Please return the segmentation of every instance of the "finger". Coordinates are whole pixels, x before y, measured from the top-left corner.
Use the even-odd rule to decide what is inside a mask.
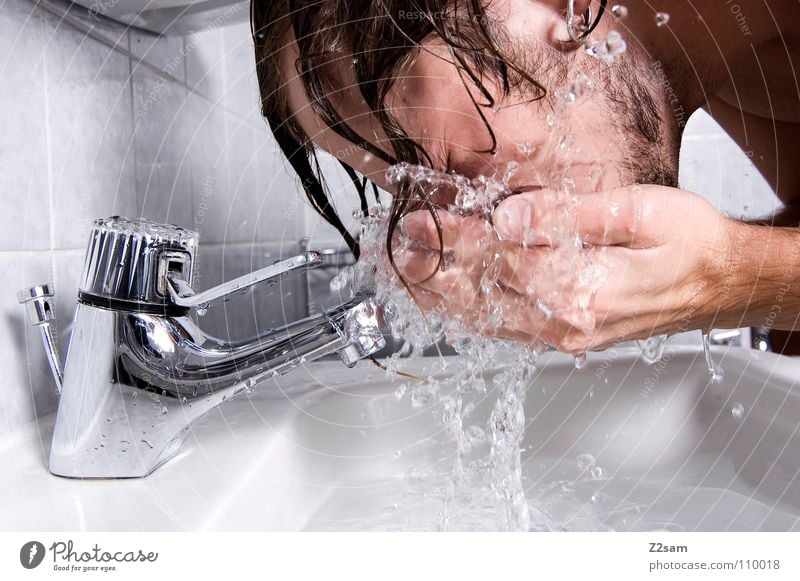
[[[493,216],[494,225],[502,239],[518,243],[539,244],[542,237],[549,243],[556,243],[558,232],[576,233],[589,244],[606,246],[617,245],[635,248],[651,246],[655,243],[650,221],[663,202],[665,188],[649,186],[632,186],[601,192],[585,194],[568,200],[554,194],[544,195],[540,192],[528,192],[507,198],[498,206]],[[535,233],[534,242],[531,242],[531,232]]]
[[[532,191],[508,197],[498,205],[493,214],[492,219],[495,229],[502,240],[511,242],[521,245],[552,245],[557,236],[554,226],[563,224],[565,219],[569,217],[563,202],[556,192],[549,190]]]
[[[543,268],[547,261],[547,255],[552,253],[552,249],[546,246],[533,246],[526,249],[512,244],[503,244],[499,253],[500,263],[498,281],[506,287],[511,289],[521,295],[529,296],[537,293],[537,282],[547,280],[551,278]]]
[[[435,293],[416,285],[411,285],[409,290],[412,298],[418,307],[427,312],[434,312],[444,310],[445,301],[443,297]]]
[[[410,213],[403,218],[401,226],[403,233],[411,239],[424,244],[437,252],[442,249],[453,254],[455,258],[462,261],[474,259],[493,238],[493,230],[487,221],[473,216],[459,217],[445,211],[437,211],[438,224],[431,213],[426,210],[421,210]]]
[[[440,254],[432,250],[425,248],[415,249],[405,249],[394,253],[394,265],[398,270],[404,281],[408,284],[416,285],[433,277],[440,270]]]

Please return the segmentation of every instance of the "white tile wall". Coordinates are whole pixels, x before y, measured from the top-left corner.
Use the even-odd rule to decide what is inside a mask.
[[[67,342],[90,220],[116,212],[176,223],[200,230],[199,287],[205,288],[297,252],[300,237],[311,236],[311,247],[340,246],[339,236],[310,210],[260,117],[248,25],[244,23],[182,37],[159,37],[110,22],[89,20],[84,10],[63,0],[0,0],[0,252],[0,437],[55,407],[53,387],[36,330],[28,326],[14,296],[21,287],[53,279],[57,286],[62,349]],[[730,214],[764,214],[775,205],[774,197],[747,161],[713,123],[699,114],[690,124],[682,154],[682,184],[701,193]],[[242,336],[256,330],[255,321],[291,319],[305,302],[303,286],[299,281],[241,300],[209,314],[205,323],[223,335]],[[359,201],[331,158],[323,162],[340,214],[347,220]]]
[[[720,211],[734,218],[759,218],[771,215],[781,204],[769,185],[738,146],[708,114],[699,109],[689,120],[683,140],[680,161],[680,183],[682,188],[702,195]]]
[[[131,215],[136,213],[135,186],[135,165],[130,74],[130,62],[128,58],[70,26],[66,21],[49,13],[45,13],[45,44],[44,48],[49,166],[51,170],[49,185],[53,216],[52,224],[54,249],[79,248],[85,245],[88,231],[95,217],[115,214]]]
[[[55,411],[56,398],[37,330],[28,325],[14,295],[21,288],[52,279],[56,286],[62,356],[66,348],[91,220],[117,213],[175,223],[201,231],[200,270],[202,289],[296,252],[303,227],[297,183],[276,156],[274,143],[259,114],[249,26],[245,23],[186,36],[161,37],[108,21],[88,18],[86,11],[63,0],[0,0],[0,249],[0,437],[41,414]],[[227,329],[254,331],[256,321],[295,317],[302,311],[304,286],[299,279],[282,288],[284,299],[264,291],[212,313],[205,324],[222,333]]]
[[[3,3],[0,13],[0,77],[4,85],[0,93],[0,184],[0,251],[38,250],[50,248],[49,198],[46,194],[48,182],[46,110],[44,95],[44,61],[42,47],[45,41],[41,11],[31,9],[31,4],[14,1]]]

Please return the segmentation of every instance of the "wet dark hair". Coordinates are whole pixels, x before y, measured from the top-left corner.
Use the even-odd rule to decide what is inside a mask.
[[[358,241],[347,230],[328,198],[313,145],[294,118],[285,94],[286,79],[281,71],[280,58],[290,32],[296,40],[299,56],[295,64],[314,113],[338,135],[387,163],[432,164],[423,148],[405,133],[385,103],[399,71],[413,61],[423,41],[434,39],[446,46],[468,93],[491,138],[491,154],[498,142],[482,110],[495,106],[495,95],[505,97],[515,88],[523,86],[530,100],[542,99],[547,91],[503,50],[503,35],[486,11],[491,0],[251,0],[251,21],[262,110],[280,148],[299,177],[308,199],[317,212],[339,231],[354,254],[359,257]],[[330,72],[343,58],[352,68],[362,97],[388,138],[393,153],[389,155],[355,132],[333,107],[328,94],[342,89],[333,85]],[[401,183],[391,205],[387,242],[389,259],[393,266],[392,235],[403,216],[414,209],[427,208],[432,214],[441,238],[441,227],[434,204],[409,183]],[[368,195],[378,196],[377,188],[340,160],[360,198],[362,212],[366,215],[369,206]]]

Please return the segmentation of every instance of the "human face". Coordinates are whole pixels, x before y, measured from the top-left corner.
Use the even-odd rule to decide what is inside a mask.
[[[497,87],[494,93],[496,107],[480,106],[484,99],[471,84],[465,84],[445,45],[433,39],[424,43],[414,60],[398,72],[386,105],[407,135],[424,149],[433,168],[470,177],[502,175],[512,161],[520,166],[507,186],[513,193],[554,187],[554,179],[572,179],[577,191],[596,191],[636,182],[665,183],[673,186],[677,169],[677,129],[671,119],[664,95],[659,95],[653,72],[634,43],[618,63],[608,66],[575,47],[563,48],[567,37],[562,13],[550,3],[510,0],[493,5],[491,14],[495,27],[504,30],[504,49],[549,91],[546,98],[534,101],[532,90],[516,86],[506,95]],[[298,122],[314,143],[391,192],[393,187],[386,180],[387,163],[340,137],[313,114],[301,82],[292,65],[296,57],[291,44],[283,56],[288,85],[288,100]],[[351,70],[352,58],[343,57],[331,73],[334,87],[328,96],[342,118],[359,134],[392,157],[394,151],[382,127],[362,99]],[[562,111],[558,97],[569,89],[580,74],[591,79],[592,88]],[[592,36],[604,39],[613,23],[607,18]]]

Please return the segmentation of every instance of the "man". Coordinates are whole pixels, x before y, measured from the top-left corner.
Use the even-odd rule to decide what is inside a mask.
[[[793,0],[730,3],[714,1],[627,2],[627,16],[597,0],[427,0],[405,1],[325,0],[313,2],[253,0],[254,37],[264,112],[284,152],[300,175],[311,201],[356,249],[311,169],[314,146],[335,154],[350,173],[366,207],[366,188],[355,172],[394,194],[388,244],[394,264],[422,306],[464,319],[481,332],[580,353],[624,340],[698,328],[755,326],[794,330],[800,310],[800,235],[794,203],[800,193],[800,165],[793,161],[793,146],[800,133],[800,87],[794,62],[800,59],[800,11]],[[748,224],[723,217],[697,195],[676,189],[678,147],[684,118],[703,106],[748,153],[787,207],[767,225]],[[510,195],[493,210],[491,243],[484,244],[486,217],[446,212],[451,196],[440,191],[433,197],[386,181],[386,169],[401,161],[470,177],[500,175],[510,163],[520,165],[507,184]],[[584,306],[590,317],[576,317],[573,297],[545,266],[564,242],[552,236],[566,211],[562,183],[569,183],[576,201],[567,203],[574,229],[603,273]],[[392,251],[398,228],[417,243],[397,256]],[[490,263],[498,270],[489,293],[481,282]],[[481,321],[499,307],[505,315],[489,329]],[[628,49],[622,52],[614,30],[623,37]],[[566,115],[568,130],[557,130]]]

